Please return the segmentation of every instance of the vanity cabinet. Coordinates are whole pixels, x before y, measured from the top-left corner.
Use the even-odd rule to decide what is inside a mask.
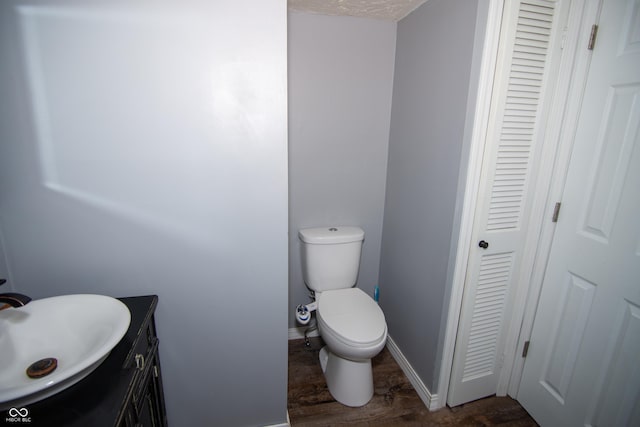
[[[157,295],[148,296],[119,298],[131,311],[131,324],[124,337],[100,366],[91,374],[70,388],[42,401],[24,406],[28,411],[29,425],[49,427],[166,427],[167,423],[159,355],[159,342],[156,332],[154,313],[158,300]]]
[[[144,323],[137,336],[128,354],[123,367],[134,371],[135,373],[123,406],[115,425],[121,427],[136,427],[140,426],[158,427],[167,425],[163,391],[158,350],[159,341],[156,334],[154,317],[152,314]]]

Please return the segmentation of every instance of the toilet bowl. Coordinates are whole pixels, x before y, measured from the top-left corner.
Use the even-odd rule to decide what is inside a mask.
[[[373,397],[373,381],[371,359],[381,351],[386,343],[387,328],[383,312],[373,299],[358,288],[325,291],[315,297],[318,303],[317,318],[319,331],[326,345],[320,352],[320,362],[330,392],[335,399],[345,405],[355,407],[364,405]]]

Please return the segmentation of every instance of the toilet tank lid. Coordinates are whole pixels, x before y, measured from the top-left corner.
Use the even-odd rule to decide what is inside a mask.
[[[300,229],[298,234],[300,239],[305,243],[318,244],[327,244],[346,243],[362,241],[364,238],[364,232],[360,227],[354,226],[334,226],[330,227],[321,227]]]

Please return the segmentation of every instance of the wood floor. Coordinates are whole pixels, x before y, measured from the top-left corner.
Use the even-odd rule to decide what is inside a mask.
[[[334,400],[327,389],[318,359],[318,352],[322,344],[319,338],[313,338],[310,351],[305,345],[302,339],[289,341],[288,410],[292,426],[474,426],[538,426],[535,422],[515,400],[507,397],[492,397],[469,403],[452,409],[447,407],[433,412],[428,411],[402,371],[386,348],[372,361],[374,380],[374,398],[366,405],[359,408],[350,408],[342,405]]]

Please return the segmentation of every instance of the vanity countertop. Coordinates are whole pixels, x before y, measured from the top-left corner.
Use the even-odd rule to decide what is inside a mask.
[[[7,421],[8,411],[3,411],[0,419],[6,425],[40,427],[112,427],[122,417],[125,403],[134,391],[131,385],[136,374],[134,350],[140,341],[145,339],[145,330],[153,315],[158,301],[158,296],[146,296],[119,298],[131,311],[131,322],[128,330],[123,338],[99,367],[83,380],[63,391],[42,401],[27,405],[28,414],[25,421]]]

